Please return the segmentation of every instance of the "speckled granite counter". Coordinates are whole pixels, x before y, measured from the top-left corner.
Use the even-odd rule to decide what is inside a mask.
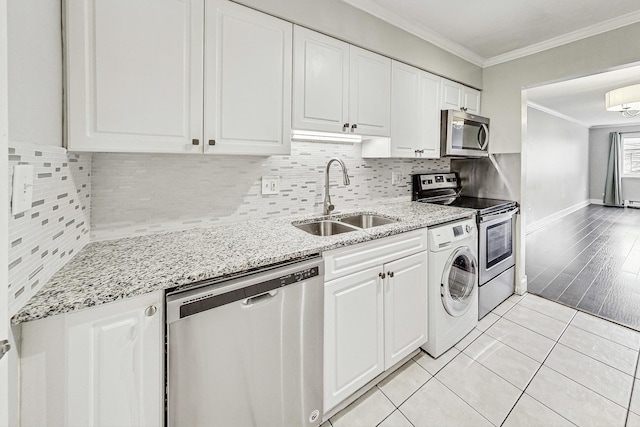
[[[352,213],[373,213],[399,219],[397,223],[325,237],[311,235],[291,225],[292,222],[309,220],[319,215],[310,215],[244,222],[229,225],[90,243],[59,271],[50,280],[11,320],[15,324],[73,311],[159,290],[189,285],[202,280],[230,276],[258,268],[320,253],[324,251],[471,216],[475,211],[467,209],[412,202],[382,203],[341,211],[336,217]]]

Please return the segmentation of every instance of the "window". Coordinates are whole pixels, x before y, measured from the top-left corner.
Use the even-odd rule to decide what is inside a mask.
[[[640,176],[640,133],[630,133],[622,135],[623,175],[635,175]]]

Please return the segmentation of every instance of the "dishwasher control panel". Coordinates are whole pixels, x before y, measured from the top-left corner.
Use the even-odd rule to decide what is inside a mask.
[[[265,280],[258,283],[254,281],[249,282],[245,279],[238,279],[237,283],[230,282],[228,286],[214,288],[211,292],[201,293],[191,298],[183,298],[179,305],[179,319],[187,317],[218,307],[235,302],[241,301],[245,304],[249,304],[251,300],[256,301],[261,297],[267,297],[275,295],[277,289],[289,285],[300,282],[319,276],[320,270],[318,266],[314,266],[306,269],[297,270],[289,274]],[[236,289],[225,291],[225,290],[231,288]]]

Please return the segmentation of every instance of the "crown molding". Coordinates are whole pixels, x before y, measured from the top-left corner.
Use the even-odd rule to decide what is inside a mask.
[[[635,23],[640,22],[640,11],[633,12],[587,27],[538,43],[489,58],[485,58],[440,34],[421,25],[414,23],[379,5],[370,0],[343,0],[343,1],[384,21],[408,32],[453,54],[465,60],[483,68],[489,67],[544,51],[590,37]]]
[[[342,0],[356,8],[361,10],[422,39],[479,67],[484,67],[485,58],[466,48],[459,44],[454,42],[438,33],[427,28],[421,25],[416,24],[376,4],[369,0]]]
[[[527,106],[556,117],[565,120],[579,125],[588,128],[592,127],[587,123],[566,115],[557,111],[541,105],[531,101],[527,101]]]
[[[617,128],[634,127],[639,128],[639,133],[640,131],[640,122],[634,122],[636,123],[620,124],[613,124],[597,125],[591,126],[590,130],[591,129],[600,129],[613,128]]]
[[[632,24],[640,22],[640,11],[637,11],[624,15],[587,27],[520,49],[518,49],[486,59],[483,67],[488,67],[517,59],[547,50],[567,44],[593,36]]]

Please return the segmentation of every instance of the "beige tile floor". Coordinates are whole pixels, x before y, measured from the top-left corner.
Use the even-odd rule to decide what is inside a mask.
[[[324,423],[322,427],[345,427],[508,426],[619,426],[640,427],[640,373],[637,368],[640,345],[640,333],[528,293],[525,297],[514,295],[485,317],[472,332],[453,348],[435,360],[423,351],[348,407]]]

